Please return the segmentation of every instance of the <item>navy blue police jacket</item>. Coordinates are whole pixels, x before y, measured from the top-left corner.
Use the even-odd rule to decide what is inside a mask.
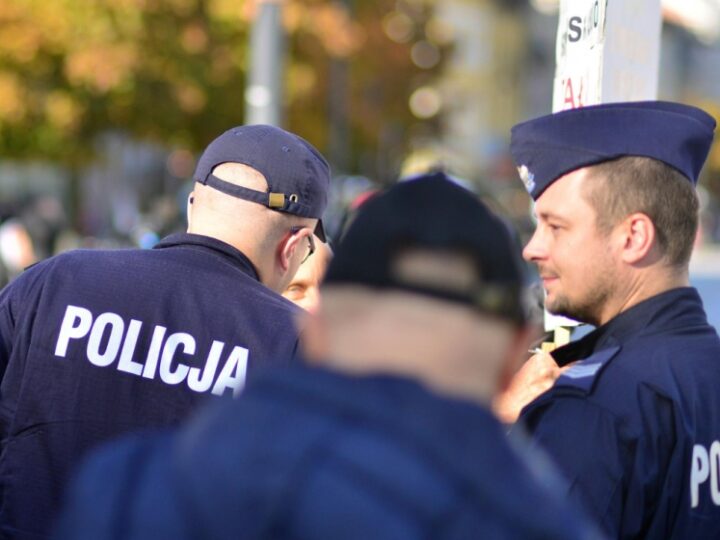
[[[0,534],[4,538],[37,538],[48,532],[69,472],[90,448],[121,433],[176,424],[202,403],[239,394],[247,378],[264,366],[287,364],[295,355],[298,338],[292,322],[295,306],[260,283],[252,263],[238,250],[218,240],[198,235],[180,234],[163,239],[153,250],[77,251],[62,254],[31,267],[3,290],[0,300]]]
[[[556,494],[544,488],[555,485],[550,475],[535,471],[529,460],[509,444],[504,430],[488,411],[468,402],[438,397],[411,380],[388,376],[350,377],[322,369],[299,366],[266,374],[252,383],[240,399],[204,415],[182,431],[152,438],[137,438],[108,446],[93,456],[71,487],[57,537],[66,540],[154,539],[161,538],[366,540],[453,539],[569,539],[597,538]]]
[[[524,409],[521,418],[535,441],[553,457],[569,481],[569,495],[582,501],[586,509],[612,537],[626,539],[701,539],[720,538],[720,343],[716,331],[708,324],[698,292],[691,288],[679,288],[668,291],[637,304],[578,341],[556,350],[553,355],[560,365],[580,360],[560,377],[552,388]]]

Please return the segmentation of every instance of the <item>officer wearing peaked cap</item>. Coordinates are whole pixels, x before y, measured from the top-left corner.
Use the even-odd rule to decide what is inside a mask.
[[[528,337],[522,300],[523,277],[520,259],[507,227],[471,194],[439,174],[403,182],[365,202],[350,226],[328,268],[319,312],[306,315],[303,344],[308,364],[256,378],[239,399],[203,417],[178,433],[106,447],[90,460],[72,488],[58,537],[63,539],[166,538],[353,540],[478,539],[483,538],[577,540],[598,538],[557,494],[553,476],[534,459],[508,444],[504,430],[486,405],[522,356]],[[541,479],[534,472],[545,469]]]
[[[697,108],[668,102],[636,102],[593,106],[534,119],[513,127],[511,152],[534,203],[538,227],[524,250],[524,258],[536,264],[546,293],[547,310],[598,326],[592,333],[551,353],[562,370],[553,387],[530,403],[520,416],[535,441],[552,455],[569,480],[569,497],[580,500],[611,537],[657,539],[720,538],[720,410],[717,391],[720,386],[720,339],[707,321],[699,295],[688,283],[688,264],[698,224],[698,202],[694,187],[712,142],[715,120]]]
[[[125,432],[177,424],[202,403],[237,394],[260,369],[292,362],[299,339],[292,320],[298,309],[280,295],[303,260],[312,252],[313,231],[322,236],[319,220],[326,205],[329,176],[328,164],[308,142],[279,128],[259,125],[233,128],[212,142],[199,160],[188,210],[188,233],[169,236],[151,250],[74,251],[51,258],[27,270],[0,294],[0,537],[39,538],[47,534],[69,472],[92,446]]]

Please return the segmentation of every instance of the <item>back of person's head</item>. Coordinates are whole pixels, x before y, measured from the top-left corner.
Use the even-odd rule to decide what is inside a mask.
[[[327,204],[330,174],[328,164],[318,151],[302,138],[276,127],[263,125],[237,127],[225,132],[208,146],[199,161],[194,175],[195,187],[189,198],[188,217],[188,232],[218,238],[241,250],[256,267],[262,282],[280,293],[285,288],[310,248],[313,232],[325,242],[321,218]]]
[[[339,244],[327,271],[322,289],[323,301],[318,315],[304,320],[306,353],[310,360],[329,364],[350,372],[391,372],[418,378],[441,391],[485,402],[504,384],[527,348],[524,274],[518,247],[508,226],[496,216],[473,194],[438,173],[399,183],[364,204]]]

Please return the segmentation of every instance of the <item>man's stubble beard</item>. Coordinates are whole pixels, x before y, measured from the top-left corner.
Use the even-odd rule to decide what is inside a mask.
[[[598,326],[600,321],[602,311],[608,301],[613,295],[615,288],[614,280],[612,276],[608,274],[602,274],[597,281],[588,291],[584,298],[580,298],[572,300],[565,294],[559,293],[552,302],[546,302],[545,307],[550,313],[563,316],[581,322]]]

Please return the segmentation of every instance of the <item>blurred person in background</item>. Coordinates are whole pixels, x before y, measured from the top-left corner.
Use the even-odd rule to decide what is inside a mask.
[[[24,269],[37,261],[36,253],[33,240],[27,228],[21,219],[13,217],[3,221],[0,225],[0,263],[2,266],[2,272],[0,272],[0,286],[4,286],[22,273]]]
[[[47,534],[69,471],[92,446],[123,433],[154,427],[176,425],[202,403],[238,395],[247,380],[263,369],[292,363],[299,342],[293,322],[296,306],[279,296],[311,250],[314,231],[324,237],[319,220],[326,206],[329,177],[328,163],[310,144],[295,135],[271,126],[244,126],[228,130],[209,145],[201,157],[194,175],[195,185],[188,201],[188,232],[167,237],[151,250],[71,251],[32,266],[1,292],[0,304],[0,537],[39,538]]]
[[[328,265],[332,257],[332,252],[329,242],[322,242],[319,238],[315,238],[315,250],[313,255],[303,262],[282,294],[286,298],[307,311],[316,312],[320,304],[320,286]]]
[[[25,205],[19,217],[21,221],[26,227],[32,240],[37,260],[41,260],[58,253],[58,241],[61,235],[68,227],[68,221],[62,202],[58,196],[50,194],[40,194],[31,198]]]
[[[250,383],[241,398],[205,414],[180,431],[111,444],[91,458],[72,487],[59,528],[58,539],[154,539],[158,538],[379,540],[496,538],[574,540],[596,538],[576,511],[557,497],[554,478],[535,457],[510,445],[502,427],[487,408],[490,401],[513,374],[530,338],[523,302],[524,279],[519,256],[507,226],[470,193],[439,174],[397,184],[364,204],[341,240],[323,283],[320,310],[301,316],[305,365],[266,374]]]
[[[523,409],[520,419],[538,445],[547,450],[567,476],[568,498],[579,501],[613,539],[661,539],[720,538],[720,339],[708,322],[701,299],[688,280],[688,265],[698,225],[698,199],[694,187],[713,140],[715,120],[702,110],[682,104],[652,101],[591,106],[533,119],[513,127],[511,151],[527,189],[534,200],[538,226],[523,253],[527,260],[536,264],[545,290],[547,310],[596,326],[593,332],[552,352],[535,356],[517,375],[532,390],[534,373],[540,381],[535,388],[553,386]]]
[[[7,201],[9,200],[0,201],[0,288],[4,286],[19,275],[25,268],[38,260],[38,250],[32,233],[28,228],[26,218],[29,214],[26,202],[21,200]]]

